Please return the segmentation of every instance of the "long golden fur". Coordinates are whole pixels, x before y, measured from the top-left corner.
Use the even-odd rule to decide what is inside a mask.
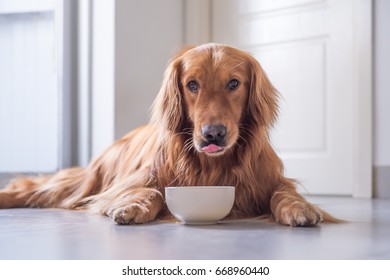
[[[78,167],[64,170],[50,176],[14,179],[0,194],[0,208],[23,207],[56,207],[70,209],[84,209],[110,216],[118,224],[147,223],[168,214],[164,199],[164,186],[212,185],[236,185],[236,199],[229,218],[244,218],[267,214],[272,215],[276,221],[284,225],[299,226],[314,225],[322,221],[335,222],[334,218],[322,210],[306,201],[296,190],[294,181],[283,176],[283,164],[269,144],[269,130],[277,117],[277,92],[256,60],[245,52],[223,45],[209,44],[180,51],[169,63],[161,89],[154,103],[151,123],[129,133],[115,143],[85,168]]]

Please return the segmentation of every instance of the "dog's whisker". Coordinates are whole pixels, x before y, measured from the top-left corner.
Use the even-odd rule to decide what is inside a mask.
[[[185,131],[176,133],[174,134],[176,135],[178,136],[179,135],[192,135],[192,133],[188,132],[183,132]]]
[[[190,139],[187,139],[184,145],[184,150],[187,150],[187,152],[190,152],[194,147],[193,141],[191,137]]]

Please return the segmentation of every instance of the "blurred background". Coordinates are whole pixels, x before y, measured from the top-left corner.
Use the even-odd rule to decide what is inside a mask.
[[[77,165],[84,166],[114,141],[130,130],[148,122],[151,105],[160,87],[164,70],[170,57],[184,45],[214,42],[227,44],[244,49],[256,57],[281,95],[279,121],[272,132],[272,140],[276,150],[284,161],[287,175],[301,180],[303,193],[360,197],[390,197],[390,131],[389,127],[390,87],[389,71],[390,59],[390,1],[380,0],[124,0],[0,0],[0,188],[14,175],[28,173],[50,173],[62,168]]]

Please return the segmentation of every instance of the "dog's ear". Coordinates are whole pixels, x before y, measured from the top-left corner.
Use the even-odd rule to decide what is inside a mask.
[[[192,46],[181,49],[176,55],[172,57],[165,72],[161,88],[153,104],[152,111],[152,122],[156,123],[162,126],[166,129],[173,132],[178,132],[180,131],[185,120],[183,98],[181,90],[180,79],[183,55],[193,47]]]
[[[250,89],[248,101],[248,109],[250,121],[259,127],[262,126],[268,127],[273,125],[277,117],[278,111],[278,93],[269,80],[266,74],[261,67],[258,61],[249,54],[247,58],[250,68]]]

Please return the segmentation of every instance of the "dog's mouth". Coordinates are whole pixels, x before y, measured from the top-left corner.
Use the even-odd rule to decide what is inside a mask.
[[[217,157],[222,155],[231,147],[224,142],[217,142],[199,141],[201,142],[197,142],[196,148],[199,152],[211,157]]]
[[[223,153],[225,148],[215,144],[207,144],[201,148],[201,151],[207,154],[216,154]]]
[[[222,155],[230,149],[234,144],[236,139],[236,135],[235,131],[231,129],[229,131],[225,125],[205,125],[200,129],[195,129],[195,132],[193,135],[193,142],[195,149],[199,152],[211,157],[217,157]]]

